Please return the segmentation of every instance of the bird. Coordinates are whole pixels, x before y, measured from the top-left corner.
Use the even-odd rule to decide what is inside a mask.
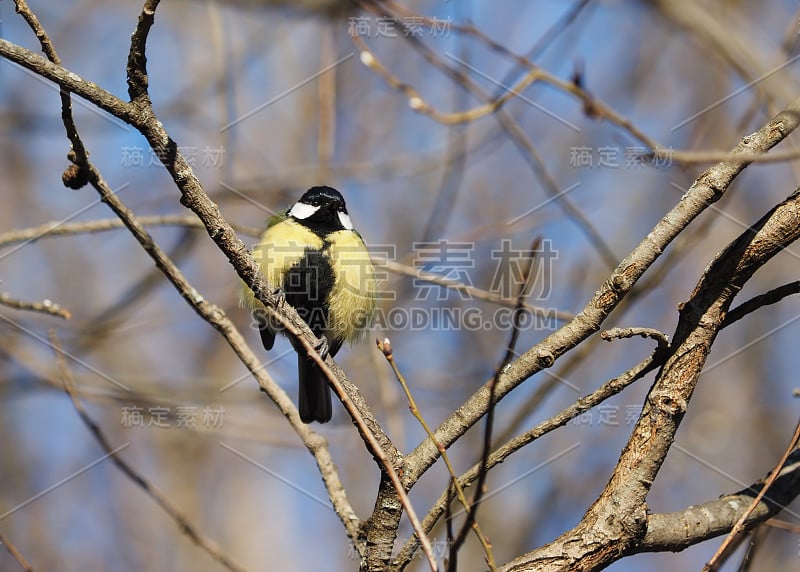
[[[314,186],[307,190],[295,204],[286,210],[270,217],[253,253],[263,275],[277,291],[280,300],[292,306],[321,342],[317,350],[324,359],[328,355],[335,356],[345,342],[356,342],[364,337],[372,321],[376,306],[376,285],[375,270],[365,243],[351,221],[344,198],[338,190],[328,186]],[[298,375],[299,379],[298,408],[302,423],[327,423],[332,417],[330,389],[322,371],[303,346],[292,336],[288,336],[298,356]],[[286,333],[279,325],[267,319],[263,306],[245,284],[242,293],[242,303],[253,312],[264,348],[272,350],[277,333]]]

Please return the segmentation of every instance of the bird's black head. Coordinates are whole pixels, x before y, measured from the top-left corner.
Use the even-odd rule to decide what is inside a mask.
[[[336,189],[326,186],[317,186],[309,189],[289,211],[289,216],[319,234],[326,234],[340,230],[352,230],[353,226],[349,216],[343,196]]]

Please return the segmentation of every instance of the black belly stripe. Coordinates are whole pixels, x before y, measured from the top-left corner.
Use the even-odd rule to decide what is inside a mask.
[[[286,302],[293,306],[311,329],[318,337],[328,329],[329,317],[328,297],[334,285],[335,279],[335,274],[328,258],[323,251],[307,248],[302,259],[290,268],[284,276],[283,288],[285,295]]]

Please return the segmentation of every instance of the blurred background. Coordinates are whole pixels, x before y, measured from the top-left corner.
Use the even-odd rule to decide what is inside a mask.
[[[399,448],[409,452],[424,437],[373,339],[388,336],[423,415],[435,427],[492,375],[509,338],[508,307],[422,281],[396,269],[426,270],[511,299],[517,294],[519,259],[502,252],[527,250],[538,235],[552,254],[539,268],[529,302],[549,311],[523,327],[518,348],[523,351],[559,327],[559,318],[580,310],[608,275],[676,201],[706,165],[651,158],[631,131],[598,118],[568,91],[538,81],[499,111],[451,125],[411,109],[408,92],[393,87],[358,55],[365,45],[384,71],[441,114],[478,108],[484,101],[463,88],[465,80],[489,97],[499,97],[528,73],[510,54],[522,55],[568,85],[575,82],[667,149],[726,151],[798,95],[800,21],[796,2],[714,1],[423,1],[384,5],[397,19],[344,2],[182,1],[162,2],[148,44],[150,94],[157,113],[211,196],[249,246],[270,214],[294,202],[308,186],[325,183],[340,189],[365,240],[396,270],[382,270],[382,314],[366,343],[342,350],[337,358]],[[222,570],[108,460],[67,397],[47,331],[54,328],[66,352],[80,399],[121,456],[170,497],[193,524],[248,570],[356,570],[358,563],[328,502],[314,461],[220,336],[190,309],[126,230],[84,231],[72,225],[114,218],[92,189],[68,190],[60,183],[68,149],[56,87],[0,59],[0,292],[16,300],[53,302],[71,311],[71,320],[0,307],[0,529],[39,570]],[[648,498],[651,512],[674,511],[733,492],[766,475],[785,448],[797,418],[800,300],[791,297],[747,317],[720,334],[673,449]],[[637,417],[652,376],[513,456],[491,472],[480,521],[501,563],[549,541],[576,523],[605,484]],[[646,325],[671,335],[684,302],[714,254],[798,186],[798,163],[752,165],[663,255],[603,327]],[[126,99],[125,61],[140,2],[29,0],[68,69]],[[596,336],[530,380],[497,405],[497,443],[530,428],[650,355],[653,343],[638,338],[607,343]],[[186,216],[177,189],[144,139],[134,129],[75,98],[75,116],[92,160],[121,199],[140,217]],[[204,298],[222,307],[247,336],[273,378],[296,398],[296,358],[284,339],[267,355],[239,302],[236,273],[202,230],[180,224],[159,224],[149,230]],[[315,428],[327,439],[352,504],[364,519],[372,510],[379,474],[340,405],[335,403],[333,422]],[[791,569],[800,559],[796,501],[782,516],[796,531],[769,527],[753,570]],[[720,543],[714,540],[677,554],[635,555],[608,568],[613,571],[699,569]],[[750,281],[738,302],[798,278],[800,247],[782,252]],[[8,1],[0,1],[0,34],[10,41],[39,52],[39,43]],[[422,515],[448,484],[440,463],[411,492],[417,512]],[[479,427],[452,448],[451,458],[462,471],[480,459]],[[460,562],[464,570],[483,570],[481,547],[470,537]],[[76,232],[60,236],[21,232],[49,223]],[[17,569],[10,555],[0,549],[0,571]],[[445,533],[438,528],[433,538],[441,549]]]

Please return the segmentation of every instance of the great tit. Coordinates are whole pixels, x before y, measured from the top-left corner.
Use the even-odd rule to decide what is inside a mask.
[[[375,272],[363,239],[353,226],[343,197],[336,189],[326,186],[311,187],[291,208],[269,218],[267,226],[253,252],[262,272],[271,285],[278,287],[285,302],[292,305],[322,343],[318,350],[323,358],[328,353],[334,357],[344,342],[354,342],[363,337],[371,321],[376,305],[376,287]],[[290,336],[290,340],[298,356],[299,386],[299,414],[304,423],[330,421],[332,414],[330,389],[319,366],[310,358],[306,349]],[[256,300],[251,290],[245,286],[243,290],[243,303],[253,311],[265,350],[271,350],[277,333],[282,331],[280,327],[266,319],[262,304]]]

